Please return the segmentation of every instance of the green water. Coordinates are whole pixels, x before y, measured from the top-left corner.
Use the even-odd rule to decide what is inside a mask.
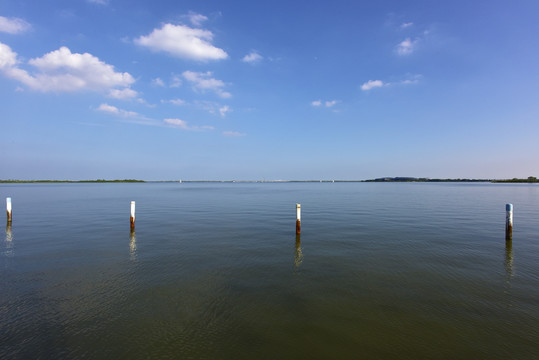
[[[205,184],[9,184],[0,185],[0,198],[12,197],[13,222],[0,240],[0,359],[150,358],[197,359],[347,359],[352,358],[399,359],[436,358],[533,359],[539,352],[539,188],[535,185],[488,184],[376,184],[359,183]],[[504,242],[505,203],[515,205],[515,226],[512,243]],[[295,203],[302,203],[302,237],[295,236]],[[129,201],[136,200],[136,231],[129,232]]]

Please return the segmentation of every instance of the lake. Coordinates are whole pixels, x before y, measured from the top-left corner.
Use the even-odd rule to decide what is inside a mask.
[[[214,183],[0,184],[0,201],[12,197],[13,221],[0,239],[0,359],[154,358],[165,359],[425,359],[531,359],[539,355],[539,186],[531,184],[453,183],[335,183]],[[505,203],[514,203],[513,241],[505,242]],[[295,236],[296,203],[302,203],[302,237]],[[129,215],[131,200],[136,201],[136,230],[130,232]],[[6,225],[5,210],[0,221]]]

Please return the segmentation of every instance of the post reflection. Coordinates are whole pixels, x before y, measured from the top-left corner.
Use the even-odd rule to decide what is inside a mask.
[[[10,222],[6,226],[5,234],[6,232],[5,241],[5,249],[3,253],[6,257],[10,257],[14,255],[13,244],[12,226]]]
[[[130,250],[130,260],[134,261],[135,259],[136,261],[136,250],[137,252],[136,243],[136,235],[134,229],[131,229],[130,236],[130,242],[129,246]]]
[[[511,277],[513,276],[513,263],[514,259],[512,245],[512,241],[506,241],[505,257],[505,261],[504,265],[508,276]]]
[[[11,223],[8,223],[6,227],[6,241],[7,243],[11,243],[13,239],[12,236],[12,227]]]
[[[295,253],[294,264],[296,268],[299,268],[303,261],[303,255],[301,246],[301,242],[300,235],[298,234],[296,234]]]

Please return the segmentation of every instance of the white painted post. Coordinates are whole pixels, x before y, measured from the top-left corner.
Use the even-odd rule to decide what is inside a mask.
[[[7,218],[7,222],[10,223],[12,222],[12,208],[11,199],[9,196],[7,199],[6,197],[6,202]]]
[[[296,226],[296,234],[300,234],[301,230],[301,204],[296,204],[296,211],[297,215]]]
[[[506,204],[506,227],[505,225],[506,231],[506,240],[512,240],[513,220],[513,205],[511,204]]]
[[[134,229],[135,225],[135,201],[131,201],[131,210],[130,219],[131,229]]]

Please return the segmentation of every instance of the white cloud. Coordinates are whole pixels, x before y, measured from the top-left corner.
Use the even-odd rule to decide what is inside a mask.
[[[173,88],[180,87],[182,84],[182,80],[180,76],[178,75],[173,75],[170,83],[170,87]]]
[[[413,84],[417,84],[422,77],[422,75],[420,74],[417,74],[413,75],[409,75],[409,77],[407,79],[400,81],[400,84],[406,85]]]
[[[117,114],[119,113],[119,109],[118,108],[104,103],[105,104],[101,104],[97,110],[113,114]]]
[[[10,47],[2,43],[0,43],[0,69],[6,69],[14,67],[18,62],[16,53],[12,51]]]
[[[412,22],[407,22],[409,23],[405,23],[401,24],[400,28],[403,29],[413,26],[415,24]]]
[[[219,109],[220,114],[223,118],[224,117],[227,115],[225,114],[232,111],[232,109],[227,105],[224,106],[220,108]]]
[[[414,75],[412,78],[404,80],[401,81],[401,84],[406,85],[417,84],[421,78],[423,76],[419,75]]]
[[[380,80],[370,80],[361,85],[361,89],[365,91],[370,90],[374,88],[381,87],[388,84],[386,84]]]
[[[17,58],[17,53],[13,52],[10,47],[0,42],[0,71],[4,73],[7,77],[12,78],[21,82],[29,85],[33,85],[37,80],[32,77],[24,70],[18,68],[19,61]]]
[[[186,121],[176,118],[167,118],[162,121],[160,121],[146,117],[136,112],[123,110],[103,102],[96,110],[101,112],[125,119],[121,121],[135,124],[160,127],[170,127],[188,131],[208,131],[216,129],[212,126],[206,125],[201,126],[191,125]]]
[[[209,71],[205,73],[199,72],[186,71],[182,73],[184,78],[193,84],[193,90],[197,91],[204,92],[208,90],[213,91],[219,96],[223,98],[230,98],[231,94],[223,90],[225,83],[222,81],[211,77],[213,73]]]
[[[164,122],[169,125],[183,129],[185,129],[185,130],[189,129],[187,122],[183,120],[179,119],[172,119],[168,118],[170,119],[164,119]]]
[[[147,47],[154,51],[163,51],[180,58],[202,61],[224,59],[228,57],[227,53],[223,50],[212,45],[213,33],[210,31],[202,29],[196,29],[183,25],[164,24],[161,29],[154,29],[149,35],[140,37],[134,40],[136,44]]]
[[[340,100],[325,101],[325,102],[321,100],[311,101],[311,105],[315,107],[319,107],[323,105],[326,107],[332,107],[338,103],[339,101]]]
[[[139,115],[138,113],[130,111],[123,110],[111,105],[104,103],[102,104],[101,104],[97,110],[103,112],[117,116],[122,117],[138,117]]]
[[[109,1],[110,0],[87,0],[87,2],[92,3],[98,4],[101,5],[108,5]]]
[[[3,32],[11,34],[17,34],[22,33],[31,29],[31,25],[23,19],[17,18],[7,18],[0,15],[0,32]]]
[[[220,105],[217,103],[209,101],[204,101],[194,100],[193,105],[197,108],[206,111],[213,115],[215,115]]]
[[[239,137],[244,136],[247,134],[235,131],[225,131],[221,134],[223,134],[223,136],[232,137]]]
[[[163,87],[165,86],[165,84],[162,79],[158,78],[154,78],[156,79],[153,79],[151,83],[153,87],[154,86]]]
[[[409,38],[407,38],[397,45],[396,50],[397,54],[403,56],[411,54],[415,49],[417,45],[418,40],[412,40]]]
[[[253,64],[258,62],[262,60],[263,58],[262,56],[255,51],[251,51],[251,52],[243,57],[242,60],[244,62]]]
[[[163,120],[165,124],[169,125],[170,126],[184,130],[192,130],[196,131],[205,130],[212,130],[215,128],[211,126],[189,126],[187,122],[183,120],[175,118],[168,118]]]
[[[5,75],[22,83],[35,90],[45,92],[65,92],[88,91],[110,91],[118,87],[125,88],[132,84],[135,80],[128,72],[120,73],[115,71],[113,66],[105,63],[89,53],[80,54],[71,52],[68,48],[64,47],[46,54],[40,58],[31,59],[28,63],[40,71],[36,74],[31,74],[25,70],[18,67],[19,63],[16,53],[7,45],[0,43],[0,69]],[[124,95],[131,92],[127,90]]]
[[[169,103],[180,106],[180,105],[184,105],[187,103],[183,100],[178,98],[179,99],[174,99],[168,100]]]
[[[208,20],[208,17],[197,13],[191,12],[190,11],[188,15],[187,15],[191,23],[195,26],[200,27],[202,23],[203,22]]]
[[[340,101],[336,100],[331,100],[333,101],[326,101],[325,104],[326,107],[332,107],[338,103]]]
[[[365,91],[380,87],[386,87],[400,85],[404,85],[417,84],[422,77],[422,74],[407,74],[404,80],[397,81],[391,82],[384,82],[381,80],[370,80],[361,85],[361,89]]]
[[[133,90],[129,88],[126,88],[122,89],[111,89],[109,92],[109,97],[122,100],[127,99],[132,99],[137,97],[138,95],[137,91]]]

